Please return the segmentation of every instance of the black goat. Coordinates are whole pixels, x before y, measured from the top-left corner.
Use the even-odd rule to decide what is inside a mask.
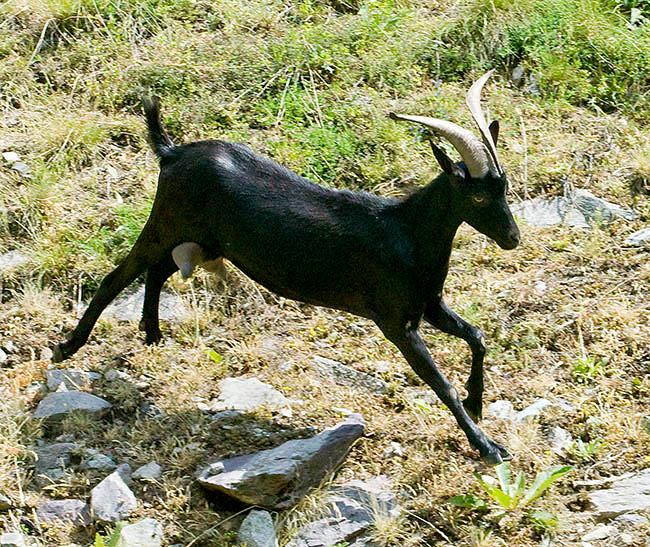
[[[264,286],[282,296],[314,304],[343,310],[373,320],[419,375],[452,412],[470,442],[487,462],[496,463],[511,457],[506,448],[487,437],[472,420],[480,419],[482,407],[484,343],[482,333],[450,310],[443,301],[442,290],[455,233],[463,220],[496,241],[503,249],[512,249],[519,244],[519,231],[506,202],[506,176],[497,159],[495,145],[499,128],[495,121],[488,129],[479,105],[479,94],[490,72],[473,85],[466,100],[482,133],[483,144],[470,132],[450,122],[423,117],[390,115],[394,118],[423,123],[452,142],[465,162],[455,163],[431,141],[433,152],[443,171],[434,181],[404,199],[386,199],[372,195],[324,188],[255,153],[246,146],[219,141],[205,141],[175,146],[161,124],[158,103],[147,99],[144,104],[150,139],[161,165],[158,188],[149,219],[128,256],[102,282],[85,313],[67,340],[55,347],[53,361],[62,361],[83,346],[102,311],[126,286],[147,271],[141,330],[145,331],[147,345],[161,340],[158,318],[159,295],[163,284],[179,267],[186,278],[200,262],[219,270],[222,256]],[[465,404],[432,359],[417,330],[422,317],[442,331],[467,340],[473,354]]]

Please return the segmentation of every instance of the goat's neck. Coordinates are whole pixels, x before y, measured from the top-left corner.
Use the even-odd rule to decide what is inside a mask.
[[[412,232],[417,250],[418,259],[424,271],[430,272],[434,277],[438,277],[438,273],[446,272],[446,267],[451,251],[453,239],[462,220],[455,202],[454,193],[446,176],[442,174],[430,183],[413,194],[405,200],[404,205],[408,210],[408,215],[413,223]]]

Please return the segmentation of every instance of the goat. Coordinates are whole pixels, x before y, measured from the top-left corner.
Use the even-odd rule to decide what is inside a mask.
[[[519,244],[519,231],[506,201],[507,177],[496,156],[497,121],[488,127],[480,106],[480,91],[490,75],[489,71],[470,88],[465,99],[479,128],[483,143],[470,131],[448,121],[425,117],[390,114],[393,119],[420,123],[449,140],[464,160],[456,164],[429,138],[433,154],[443,171],[431,183],[400,199],[386,199],[374,195],[327,188],[311,182],[275,162],[258,155],[244,145],[210,140],[175,146],[161,124],[158,100],[145,99],[144,106],[150,142],[161,166],[157,191],[150,215],[130,253],[103,281],[69,338],[54,348],[54,362],[68,358],[85,344],[98,317],[119,292],[146,271],[145,294],[141,324],[147,345],[161,341],[158,317],[159,296],[163,284],[178,268],[186,278],[199,263],[221,272],[223,257],[256,281],[283,297],[341,310],[373,320],[389,341],[393,342],[417,374],[435,391],[484,460],[493,464],[512,457],[504,446],[488,438],[476,424],[482,413],[483,361],[486,348],[482,333],[447,307],[442,296],[454,235],[463,221],[494,240],[502,249],[513,249]],[[468,397],[461,403],[456,390],[436,366],[417,330],[422,318],[442,331],[466,340],[472,352],[471,370],[467,384]]]

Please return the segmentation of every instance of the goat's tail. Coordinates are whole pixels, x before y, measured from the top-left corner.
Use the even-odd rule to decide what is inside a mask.
[[[153,150],[161,161],[172,158],[176,147],[170,138],[161,122],[159,102],[157,98],[153,97],[146,97],[142,100],[148,129],[149,141]]]

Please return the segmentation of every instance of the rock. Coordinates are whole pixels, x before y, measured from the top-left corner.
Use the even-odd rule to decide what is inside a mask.
[[[518,84],[522,79],[524,75],[524,68],[523,66],[519,64],[511,71],[511,79],[514,84]]]
[[[365,423],[360,415],[354,414],[346,421],[326,430],[312,438],[289,441],[275,448],[222,461],[210,466],[199,476],[198,481],[205,488],[220,491],[249,504],[278,509],[289,507],[293,505],[310,490],[318,486],[325,477],[338,467],[345,457],[352,443],[363,434]]]
[[[133,479],[142,480],[149,480],[149,481],[158,479],[161,475],[163,470],[161,466],[155,461],[150,462],[150,463],[140,467],[133,472],[132,477]]]
[[[12,151],[7,151],[9,152],[3,152],[2,156],[5,161],[10,165],[18,161],[20,161],[20,157],[17,153]]]
[[[648,517],[634,513],[626,513],[620,515],[614,519],[614,522],[620,525],[625,526],[632,527],[650,524],[650,520]]]
[[[8,532],[10,533],[5,533],[0,536],[0,547],[24,547],[26,546],[24,537],[20,533],[16,532]]]
[[[551,452],[558,454],[562,454],[571,447],[573,443],[573,439],[570,433],[566,430],[560,427],[554,427],[549,433],[548,438],[551,445]]]
[[[8,357],[5,351],[1,348],[0,349],[0,364],[5,363]]]
[[[110,457],[103,454],[95,454],[90,458],[86,459],[81,465],[82,469],[89,469],[96,470],[111,471],[115,469],[117,465]]]
[[[486,410],[486,414],[502,420],[513,420],[515,415],[514,407],[510,401],[504,400],[498,400],[488,405]]]
[[[540,415],[545,408],[549,406],[553,406],[553,403],[543,398],[538,400],[521,411],[516,413],[513,419],[514,423],[521,424],[532,421],[536,416]]]
[[[564,222],[573,227],[587,228],[594,222],[610,223],[617,217],[627,220],[634,220],[638,217],[634,212],[596,197],[590,191],[579,189],[566,197],[554,197],[550,198],[538,197],[531,200],[527,200],[513,206],[512,213],[534,225],[544,227],[560,224]]]
[[[379,379],[333,360],[318,356],[312,359],[311,365],[312,369],[322,377],[329,378],[333,380],[337,384],[355,388],[362,387],[374,393],[383,394],[387,392],[387,384]]]
[[[125,526],[121,531],[117,542],[116,547],[159,547],[162,545],[163,533],[162,525],[156,520],[152,518],[146,518],[136,523]]]
[[[108,371],[104,374],[105,381],[112,382],[119,380],[129,383],[133,383],[133,379],[128,373],[118,370],[113,369]]]
[[[103,522],[110,523],[125,519],[137,508],[137,501],[133,493],[126,484],[118,471],[115,471],[98,484],[91,492],[91,507],[94,518]]]
[[[399,458],[404,457],[403,449],[400,443],[392,441],[386,450],[382,453],[382,458],[386,459],[390,459],[394,458],[399,457]]]
[[[122,479],[126,484],[130,484],[132,481],[132,470],[131,466],[127,463],[123,463],[118,466],[115,471]]]
[[[70,464],[71,454],[80,449],[80,445],[73,443],[56,443],[44,446],[36,449],[37,459],[35,465],[35,470],[37,475],[42,475],[52,480],[57,480],[61,478],[65,475],[65,470]]]
[[[13,507],[13,503],[12,502],[8,497],[1,493],[0,494],[0,511],[4,511],[9,509]]]
[[[650,227],[635,232],[626,238],[624,242],[627,245],[641,247],[648,245],[650,245]]]
[[[588,493],[588,498],[596,514],[596,517],[600,519],[608,519],[616,517],[624,513],[650,510],[650,469],[647,469],[628,478],[615,481],[610,488],[593,491]]]
[[[250,411],[262,407],[276,410],[289,407],[289,400],[273,387],[254,378],[227,378],[219,382],[219,386],[221,390],[219,397],[213,401],[210,405],[211,410],[216,411],[231,409],[246,411]]]
[[[87,503],[81,500],[75,499],[67,499],[65,500],[57,500],[42,502],[37,505],[36,511],[36,515],[41,522],[61,521],[70,521],[74,524],[80,526],[85,526],[91,523],[90,509]]]
[[[62,393],[52,393],[46,396],[39,404],[34,414],[35,418],[44,418],[68,413],[77,410],[81,410],[91,412],[99,412],[112,407],[112,405],[103,399],[94,395],[88,393],[77,391],[70,391]]]
[[[271,515],[267,511],[259,510],[251,510],[243,522],[238,532],[238,540],[239,544],[243,544],[247,547],[278,547],[278,543]]]
[[[79,390],[87,388],[92,381],[100,379],[101,375],[97,373],[73,370],[52,369],[47,371],[46,375],[47,381],[47,386],[50,391],[56,391],[62,383],[69,390]]]
[[[598,527],[586,534],[582,537],[582,541],[589,541],[605,539],[617,533],[616,527],[609,525],[599,525]]]
[[[371,528],[376,519],[384,519],[398,516],[402,509],[398,506],[396,494],[389,490],[391,484],[386,477],[380,476],[366,481],[354,480],[333,489],[332,494],[328,499],[329,511],[326,516],[301,528],[293,540],[286,547],[325,547],[346,543],[359,546],[368,545],[378,545],[369,538],[358,537]]]
[[[0,255],[0,273],[8,272],[17,268],[30,261],[29,256],[17,250],[13,250],[6,253]]]
[[[140,321],[144,299],[144,286],[140,286],[134,291],[129,292],[115,299],[102,313],[102,317],[110,317],[122,321]],[[160,310],[159,315],[161,319],[169,321],[181,321],[186,318],[188,314],[188,310],[183,301],[180,297],[163,291],[160,295]]]

